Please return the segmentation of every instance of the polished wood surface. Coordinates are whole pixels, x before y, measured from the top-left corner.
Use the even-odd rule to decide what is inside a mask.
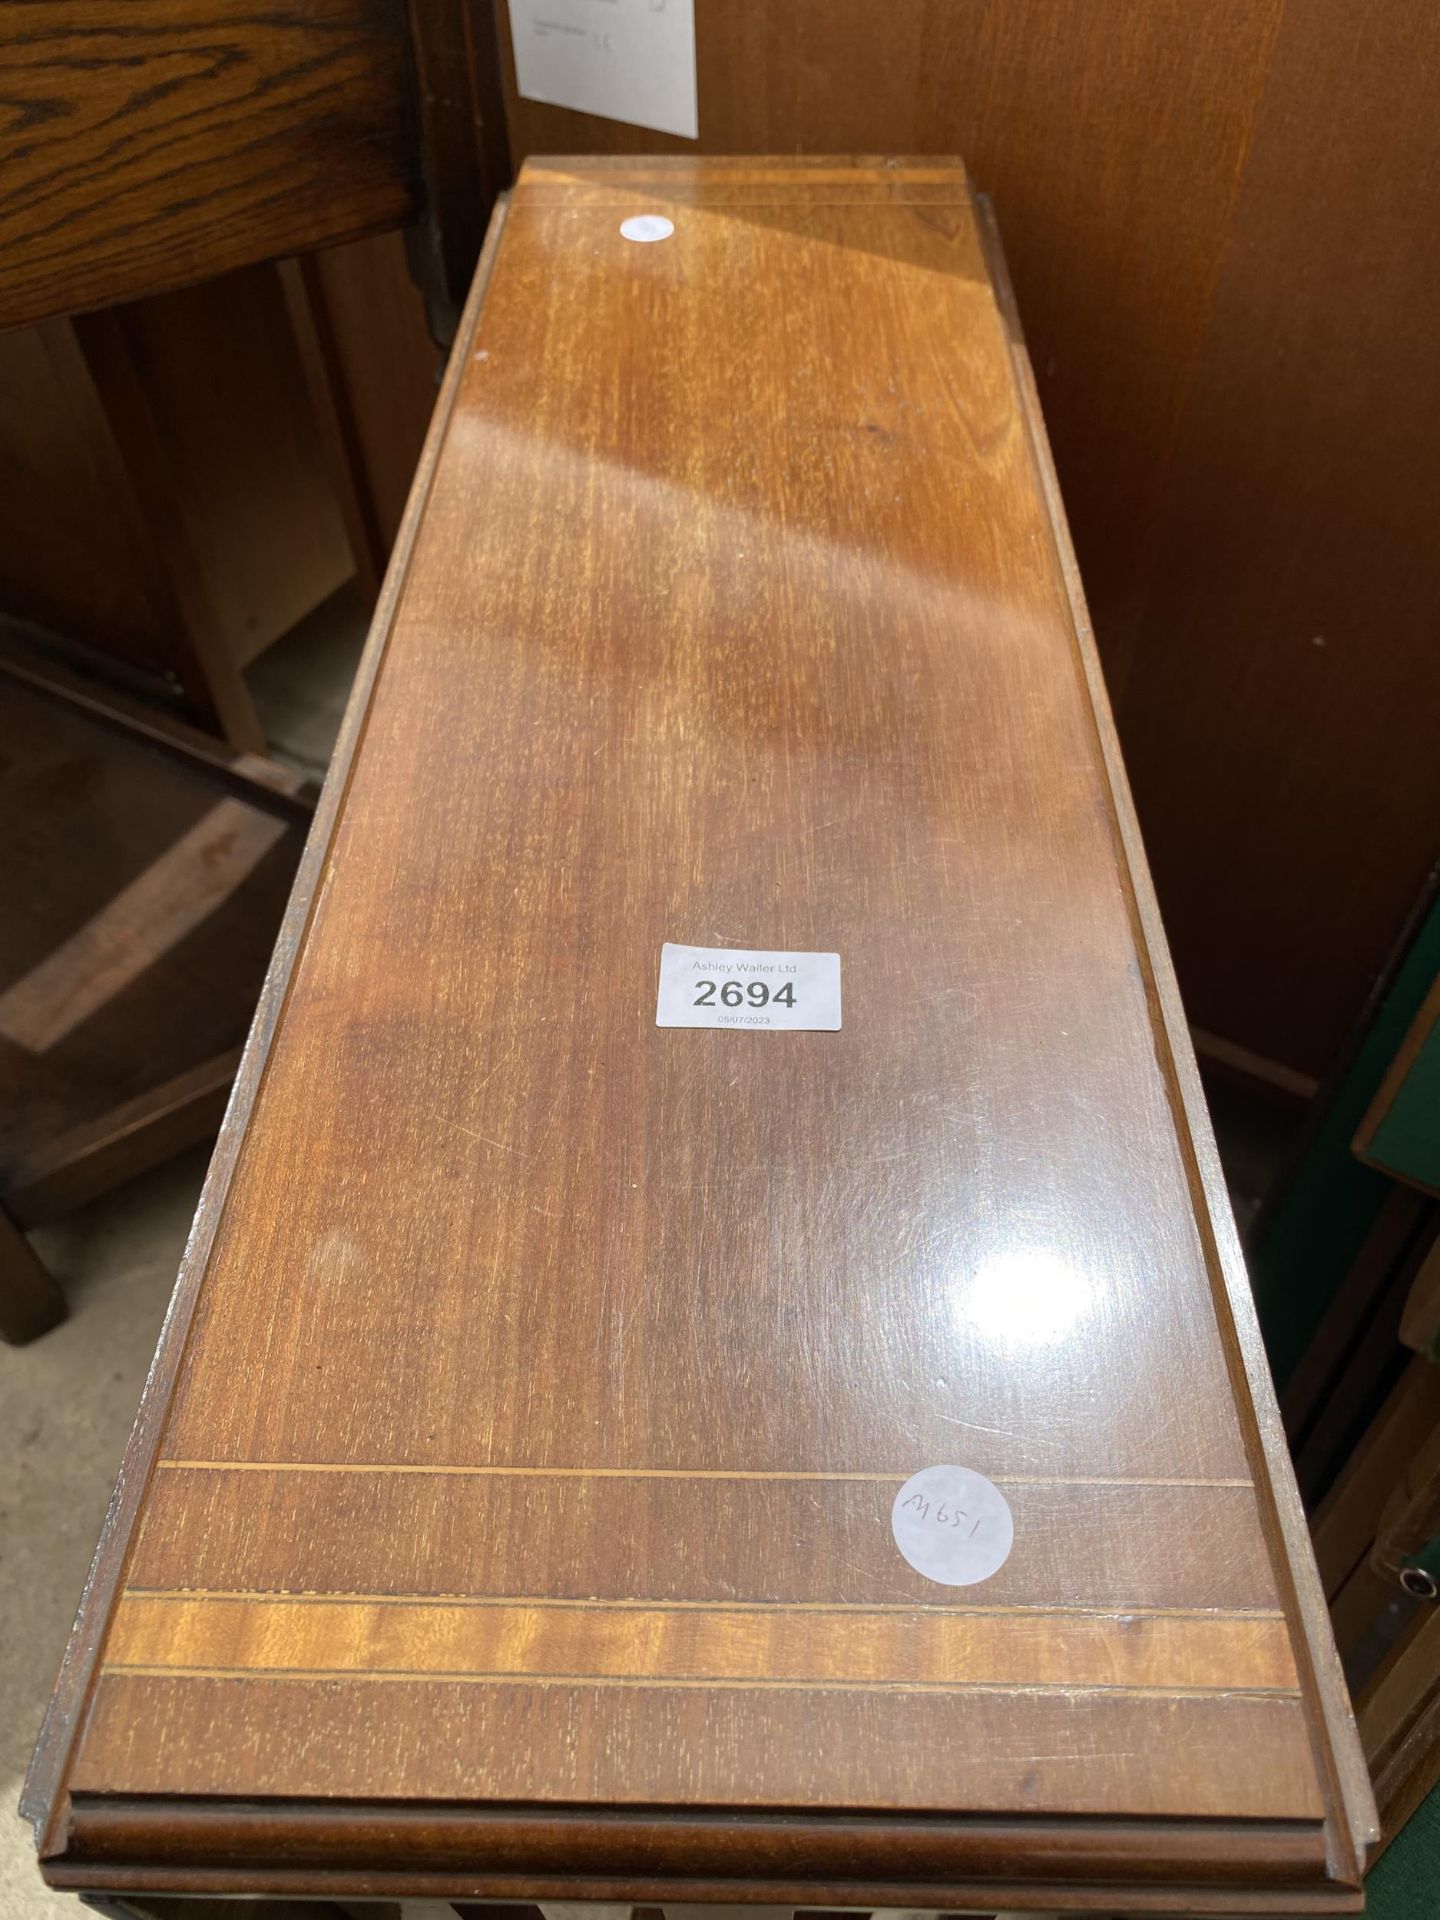
[[[1125,658],[1140,605],[1146,533],[1164,498],[1160,477],[1206,324],[1209,287],[1226,239],[1230,205],[1281,0],[1093,0],[1082,8],[1044,0],[990,0],[938,7],[933,0],[801,0],[779,9],[768,0],[695,0],[699,140],[695,142],[521,98],[515,88],[508,5],[498,0],[511,150],[516,165],[533,155],[672,153],[963,153],[973,178],[997,206],[1015,279],[1107,668]]]
[[[1229,1060],[1277,1086],[1311,1092],[1333,1063],[1436,857],[1440,776],[1431,720],[1440,700],[1434,609],[1440,596],[1440,481],[1431,451],[1440,439],[1440,370],[1430,326],[1440,295],[1433,235],[1440,198],[1440,11],[1387,0],[1358,13],[1340,0],[1088,0],[969,0],[961,7],[928,0],[696,0],[698,143],[518,98],[506,39],[507,110],[514,155],[630,152],[962,153],[1000,218],[1189,1017]]]
[[[1128,1909],[1352,1906],[1369,1809],[1118,761],[1003,267],[955,162],[532,165],[466,323],[161,1356],[28,1798],[56,1884],[643,1897],[662,1889],[925,1905],[1048,1880],[1064,1832],[1071,1880]],[[846,1002],[838,1034],[657,1029],[655,971],[662,941],[839,951]],[[911,1472],[953,1461],[1000,1485],[1015,1517],[1014,1552],[982,1586],[940,1587],[897,1553],[889,1509]],[[672,1842],[727,1809],[742,1859],[700,1836],[686,1864]],[[671,238],[635,246],[618,229],[631,211],[667,213]]]

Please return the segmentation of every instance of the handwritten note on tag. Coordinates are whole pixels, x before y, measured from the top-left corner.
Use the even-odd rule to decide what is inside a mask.
[[[524,98],[694,139],[698,137],[694,12],[694,0],[509,0],[518,92]]]
[[[893,1502],[891,1522],[894,1541],[908,1564],[930,1581],[952,1586],[972,1585],[991,1577],[1007,1560],[1015,1538],[1012,1511],[1000,1489],[976,1471],[960,1466],[938,1464],[912,1475],[899,1490]]]

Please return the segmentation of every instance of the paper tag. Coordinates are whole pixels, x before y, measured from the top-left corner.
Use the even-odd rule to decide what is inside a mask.
[[[959,1586],[973,1585],[994,1575],[1009,1557],[1014,1537],[1013,1515],[1003,1494],[991,1481],[969,1468],[939,1464],[922,1470],[903,1483],[892,1505],[891,1526],[896,1545],[910,1566],[927,1578],[941,1584]]]
[[[707,949],[666,943],[662,946],[656,1024],[662,1027],[719,1028],[766,1030],[839,1030],[841,1024],[840,955],[741,949]]]
[[[698,137],[694,0],[508,0],[519,96],[693,139]]]

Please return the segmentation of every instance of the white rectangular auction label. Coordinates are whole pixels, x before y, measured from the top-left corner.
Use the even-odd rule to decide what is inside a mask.
[[[837,953],[805,953],[740,949],[710,949],[666,943],[662,945],[656,1023],[660,1027],[721,1028],[764,1030],[839,1030],[841,1026],[840,957]]]

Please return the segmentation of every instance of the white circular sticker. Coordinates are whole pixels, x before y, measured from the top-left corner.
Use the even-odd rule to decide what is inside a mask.
[[[891,1525],[896,1544],[909,1565],[928,1579],[945,1585],[966,1586],[988,1579],[1005,1563],[1013,1545],[1014,1527],[1010,1507],[1000,1490],[981,1474],[962,1466],[936,1465],[917,1472],[900,1487],[892,1506]]]
[[[646,243],[661,241],[671,236],[674,231],[673,221],[663,216],[651,214],[629,216],[621,223],[620,232],[628,240]]]

